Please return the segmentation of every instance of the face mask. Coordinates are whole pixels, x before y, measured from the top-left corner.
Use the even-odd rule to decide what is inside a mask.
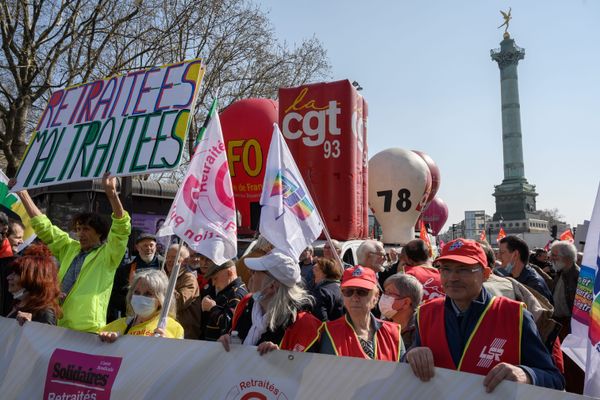
[[[393,309],[393,304],[395,300],[394,298],[385,294],[383,294],[380,299],[379,302],[379,308],[381,312],[382,315],[388,319],[391,319],[398,311]]]
[[[144,318],[150,316],[155,312],[157,308],[156,299],[154,298],[138,295],[133,295],[131,299],[131,305],[134,312],[137,315]]]
[[[16,300],[21,300],[24,296],[26,292],[27,291],[23,288],[21,289],[15,293],[13,293],[13,298]]]
[[[252,299],[253,297],[254,302],[260,302],[261,299],[262,301],[263,296],[261,292],[262,291],[257,291],[252,294]]]
[[[504,272],[505,270],[507,274],[510,275],[514,267],[514,263],[513,262],[509,262],[505,268],[504,266]]]
[[[552,263],[552,267],[556,272],[560,271],[564,268],[564,264],[563,263],[559,261],[560,262],[556,262]]]

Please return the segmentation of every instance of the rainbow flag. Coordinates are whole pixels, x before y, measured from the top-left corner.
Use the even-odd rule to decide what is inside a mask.
[[[585,378],[584,395],[600,397],[600,267],[600,186],[598,192],[586,239],[583,259],[578,278],[578,284],[572,312],[571,333],[564,340],[562,346],[563,351],[585,371]]]
[[[279,172],[274,180],[271,192],[271,197],[276,196],[282,196],[285,206],[301,220],[305,220],[310,217],[315,207],[307,197],[306,193],[289,169]]]
[[[301,174],[277,125],[275,124],[265,167],[265,174],[260,202],[261,206],[260,227],[261,234],[279,251],[297,260],[304,249],[310,245],[321,234],[323,223],[308,190]]]

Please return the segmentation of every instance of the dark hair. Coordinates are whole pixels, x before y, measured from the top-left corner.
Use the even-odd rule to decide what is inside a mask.
[[[482,240],[476,240],[477,243],[479,243],[485,253],[489,268],[493,269],[495,265],[496,258],[494,252],[489,243],[489,242]]]
[[[7,225],[9,224],[9,220],[7,216],[4,212],[0,212],[0,225]]]
[[[324,257],[320,257],[317,261],[318,267],[323,273],[327,279],[340,280],[342,276],[343,272],[338,264],[334,260]]]
[[[428,261],[429,257],[429,250],[427,244],[423,240],[419,239],[415,239],[410,241],[404,246],[406,257],[411,260],[418,263],[423,263]]]
[[[23,224],[20,221],[16,220],[10,219],[8,225],[8,229],[7,236],[9,236],[15,233],[13,227],[15,225],[16,225],[20,226],[22,230],[25,230],[25,228]]]
[[[15,259],[11,265],[13,272],[20,277],[20,286],[27,290],[28,296],[24,299],[20,310],[34,314],[51,308],[58,319],[62,316],[58,301],[61,291],[58,283],[57,274],[57,267],[50,251],[44,244],[33,244],[25,250],[24,256]]]
[[[100,236],[100,240],[103,241],[105,240],[108,234],[109,228],[106,222],[105,218],[98,214],[94,213],[83,213],[75,215],[71,222],[71,229],[75,230],[77,225],[86,225],[90,227],[96,231]]]
[[[516,236],[507,236],[501,239],[499,243],[503,243],[506,244],[507,248],[510,252],[517,250],[519,253],[519,257],[522,263],[527,264],[529,257],[529,248],[526,242],[522,239]]]

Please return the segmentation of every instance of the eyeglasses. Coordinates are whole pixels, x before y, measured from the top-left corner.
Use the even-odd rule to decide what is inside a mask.
[[[410,296],[402,296],[392,293],[388,292],[384,292],[384,294],[395,299],[396,300],[400,300],[408,297]]]
[[[352,297],[355,293],[360,297],[366,297],[370,292],[370,290],[362,288],[343,288],[342,290],[341,288],[342,295],[345,297]]]
[[[370,255],[375,255],[379,257],[385,257],[388,255],[384,252],[369,252]]]
[[[459,268],[455,269],[444,266],[440,266],[438,269],[441,275],[447,276],[451,274],[451,273],[455,273],[459,275],[459,277],[467,277],[474,273],[475,273],[482,270],[482,268],[481,267],[471,268]]]

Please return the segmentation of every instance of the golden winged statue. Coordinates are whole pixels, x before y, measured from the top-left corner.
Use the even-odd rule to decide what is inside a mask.
[[[500,10],[501,15],[503,16],[504,22],[503,24],[498,27],[498,29],[503,28],[501,27],[505,26],[505,29],[504,34],[507,35],[508,33],[509,22],[512,18],[511,13],[511,9],[510,7],[508,13],[504,12],[505,11]]]

